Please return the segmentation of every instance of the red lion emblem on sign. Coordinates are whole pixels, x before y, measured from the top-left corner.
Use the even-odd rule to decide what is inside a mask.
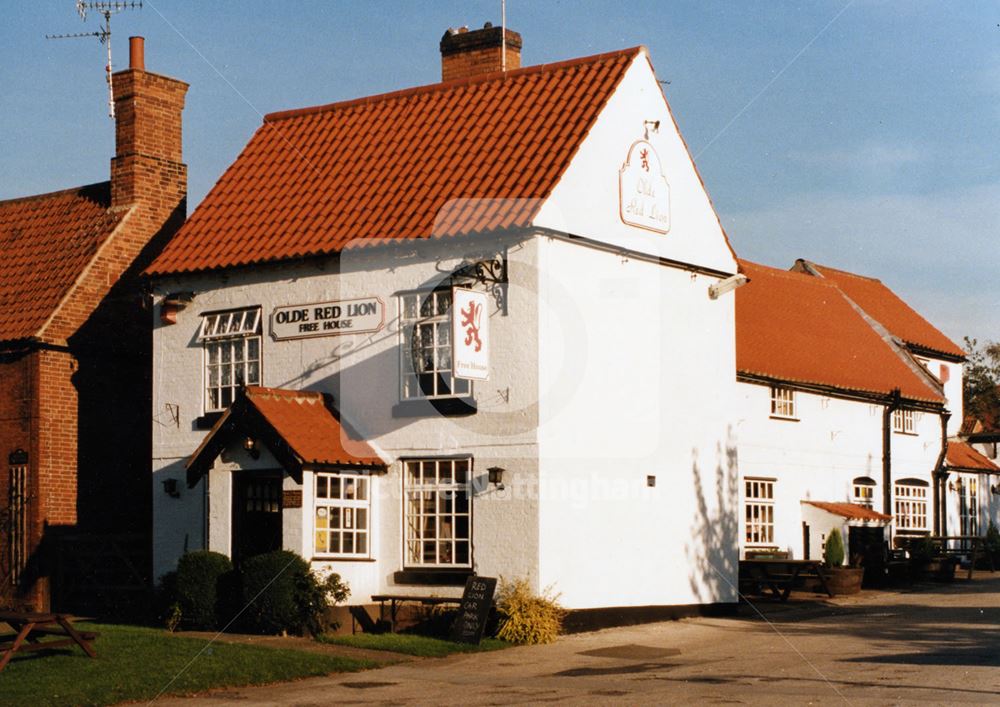
[[[482,343],[479,334],[482,309],[482,305],[474,302],[470,300],[467,310],[460,310],[461,316],[461,325],[465,330],[466,335],[464,343],[467,347],[474,342],[474,349],[477,353],[482,349]]]

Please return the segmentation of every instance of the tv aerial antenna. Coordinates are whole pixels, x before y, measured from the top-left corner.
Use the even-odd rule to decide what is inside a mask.
[[[96,37],[102,45],[106,45],[107,51],[106,79],[108,87],[108,102],[109,116],[114,119],[114,100],[112,78],[111,15],[130,9],[142,9],[142,0],[94,1],[76,0],[76,9],[82,20],[86,22],[88,12],[93,12],[103,16],[103,23],[97,31],[51,35],[45,35],[47,39],[64,39],[90,37]]]

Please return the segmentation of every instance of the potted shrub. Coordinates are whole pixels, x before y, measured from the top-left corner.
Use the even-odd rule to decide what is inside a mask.
[[[824,557],[825,563],[824,574],[828,588],[834,595],[853,594],[860,592],[864,571],[862,567],[843,567],[845,552],[842,536],[839,529],[835,527],[829,532],[824,550]]]

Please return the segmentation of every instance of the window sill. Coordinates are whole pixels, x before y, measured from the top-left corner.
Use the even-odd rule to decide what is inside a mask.
[[[908,432],[900,430],[893,430],[893,434],[912,437],[916,437],[920,435],[916,432]]]
[[[790,417],[773,414],[769,416],[769,419],[788,422],[798,422],[801,420],[796,417]]]
[[[211,429],[214,425],[221,417],[223,415],[223,411],[218,411],[216,412],[208,412],[195,419],[194,423],[195,429],[204,430]]]
[[[468,578],[474,575],[474,571],[470,568],[438,569],[407,569],[393,573],[393,580],[395,584],[404,585],[429,585],[452,586],[464,586]]]
[[[335,562],[372,563],[376,562],[376,558],[366,557],[355,557],[333,556],[315,555],[310,558],[310,562]]]
[[[392,414],[394,418],[405,418],[447,416],[465,416],[475,414],[477,410],[477,401],[473,398],[467,397],[459,398],[426,399],[417,399],[401,401],[392,407]]]

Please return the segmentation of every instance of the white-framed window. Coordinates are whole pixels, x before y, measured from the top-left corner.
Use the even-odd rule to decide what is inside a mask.
[[[370,534],[371,478],[367,475],[348,473],[324,473],[316,472],[315,477],[314,555],[334,557],[370,557]]]
[[[205,367],[205,392],[204,407],[206,412],[214,412],[226,409],[233,401],[240,385],[259,385],[261,381],[261,326],[260,307],[204,314],[198,339],[203,344]]]
[[[745,539],[746,545],[774,545],[774,480],[746,478],[745,483]]]
[[[852,485],[852,500],[854,504],[860,505],[870,509],[874,508],[874,495],[876,486],[876,482],[869,477],[858,477],[853,480]]]
[[[894,432],[906,434],[915,434],[914,421],[914,411],[911,409],[898,409],[893,411],[892,420],[892,427]]]
[[[959,495],[961,536],[975,536],[979,535],[978,502],[978,486],[976,477],[964,479],[960,477],[957,484]]]
[[[770,416],[789,419],[796,419],[796,408],[795,391],[788,388],[773,386],[770,390]]]
[[[472,512],[470,498],[471,458],[456,459],[430,459],[405,461],[403,479],[404,490],[405,566],[410,567],[470,567],[472,562],[471,537]]]
[[[450,289],[405,294],[400,297],[401,319],[401,400],[462,397],[471,395],[471,381],[453,377],[451,332],[452,322],[452,295]]]
[[[897,530],[909,530],[926,531],[928,527],[927,513],[928,509],[928,502],[927,498],[928,486],[924,481],[914,480],[903,480],[895,484],[895,521]]]

